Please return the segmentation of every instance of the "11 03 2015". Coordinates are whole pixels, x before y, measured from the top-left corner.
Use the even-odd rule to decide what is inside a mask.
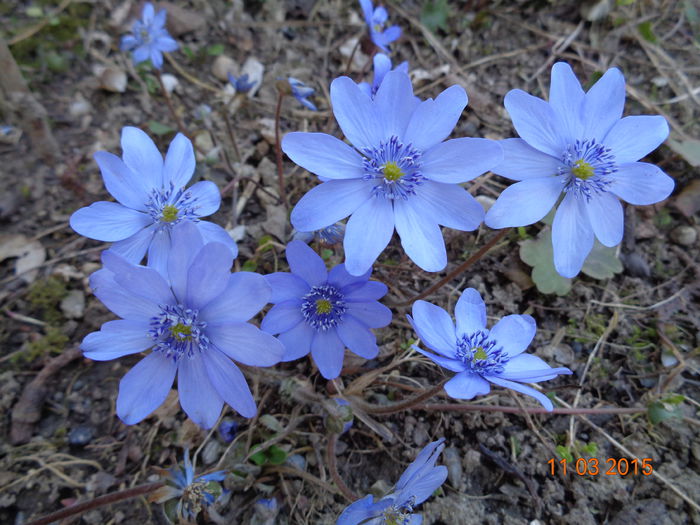
[[[623,476],[630,475],[637,475],[641,474],[645,476],[651,475],[653,471],[653,467],[651,458],[638,459],[616,458],[608,458],[604,460],[600,460],[596,458],[579,458],[571,462],[565,458],[558,460],[551,458],[547,463],[550,467],[551,476],[554,476],[558,470],[564,475],[571,473],[581,476],[588,475],[593,476],[602,475],[618,475]]]

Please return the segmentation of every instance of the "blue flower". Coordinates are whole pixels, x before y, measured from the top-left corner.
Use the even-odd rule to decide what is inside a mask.
[[[300,240],[308,244],[311,241],[316,240],[324,244],[331,245],[336,244],[342,241],[345,231],[345,225],[339,222],[333,225],[310,232],[301,232],[295,231],[293,235],[293,240]]]
[[[81,345],[85,357],[99,361],[110,360],[151,349],[150,353],[133,367],[121,380],[117,402],[117,415],[127,424],[134,424],[144,419],[165,400],[177,373],[180,404],[191,419],[201,427],[210,428],[214,425],[225,401],[244,417],[255,416],[256,407],[244,376],[231,359],[250,366],[272,366],[280,361],[285,349],[278,340],[246,322],[260,311],[270,297],[270,287],[262,276],[247,272],[230,273],[233,257],[227,246],[216,242],[206,243],[193,223],[184,222],[173,230],[173,246],[163,269],[132,265],[111,250],[104,252],[102,258],[104,268],[91,275],[90,285],[94,293],[108,308],[123,319],[105,323],[99,331],[87,335]]]
[[[226,475],[226,471],[217,471],[206,475],[194,477],[194,468],[190,461],[189,450],[186,449],[184,455],[184,467],[177,466],[168,470],[158,469],[165,478],[166,485],[158,489],[149,495],[149,502],[165,503],[166,516],[172,521],[194,522],[197,516],[202,509],[211,505],[221,496],[223,490],[219,482],[223,481]]]
[[[409,465],[391,492],[375,503],[371,494],[355,502],[346,508],[337,520],[336,525],[420,525],[423,517],[414,513],[414,508],[430,497],[437,488],[441,486],[447,476],[447,468],[443,466],[434,466],[444,447],[444,437],[423,448],[413,463]]]
[[[178,134],[171,143],[164,161],[152,140],[141,129],[124,126],[121,137],[123,160],[108,152],[96,152],[94,157],[101,170],[106,188],[119,202],[100,201],[76,211],[70,218],[70,225],[79,234],[93,239],[115,242],[111,250],[133,263],[139,263],[148,250],[149,264],[159,266],[163,264],[170,249],[172,228],[177,224],[184,222],[194,223],[206,241],[225,243],[235,257],[237,250],[236,244],[223,228],[212,223],[199,221],[200,217],[211,215],[218,210],[221,198],[219,190],[213,182],[201,181],[186,190],[185,186],[192,177],[195,167],[195,159],[192,143],[183,134]]]
[[[317,107],[307,98],[314,94],[315,90],[312,88],[306,85],[301,81],[292,77],[288,77],[288,82],[291,88],[292,94],[302,105],[313,111],[317,111]]]
[[[298,231],[314,231],[332,224],[350,215],[344,240],[347,270],[352,275],[364,274],[389,242],[395,226],[407,255],[419,266],[428,271],[439,271],[446,266],[447,260],[444,242],[439,225],[460,230],[472,230],[478,227],[484,216],[483,208],[459,183],[470,180],[490,169],[503,159],[498,142],[476,138],[459,138],[442,142],[451,132],[467,103],[467,95],[461,86],[452,86],[437,97],[420,102],[414,95],[409,76],[400,70],[387,73],[374,99],[369,98],[349,77],[339,77],[332,82],[330,91],[334,114],[344,134],[355,148],[332,136],[322,133],[292,132],[283,137],[282,149],[297,164],[320,177],[324,182],[307,193],[291,212],[291,223]]]
[[[425,301],[416,301],[412,307],[413,318],[407,317],[425,345],[438,354],[431,353],[414,346],[416,350],[443,367],[458,373],[444,385],[446,393],[456,399],[471,399],[475,396],[489,393],[491,383],[534,397],[550,412],[553,408],[551,401],[539,391],[518,382],[537,382],[551,379],[561,374],[572,374],[568,368],[552,368],[537,356],[523,353],[534,337],[536,330],[535,320],[530,315],[509,315],[503,318],[489,331],[486,327],[486,309],[480,294],[471,287],[462,293],[455,307],[456,328],[448,313],[441,308]]]
[[[392,70],[392,64],[390,59],[386,54],[379,53],[374,56],[373,61],[374,75],[372,85],[366,82],[361,82],[358,85],[362,91],[372,98],[375,96],[384,78],[388,72]],[[393,69],[408,74],[408,62],[404,61]]]
[[[237,93],[246,93],[250,91],[256,83],[256,81],[249,81],[248,74],[242,74],[239,78],[235,78],[231,73],[228,73],[228,79],[231,84],[235,89]]]
[[[175,51],[179,47],[177,43],[168,33],[165,27],[166,17],[166,10],[162,9],[156,14],[152,3],[148,2],[143,7],[141,20],[135,21],[132,28],[132,34],[126,35],[121,39],[121,50],[126,51],[131,51],[134,64],[146,61],[150,58],[153,65],[156,69],[161,69],[163,62],[162,53]]]
[[[290,361],[301,358],[310,352],[323,377],[330,379],[338,377],[342,368],[345,347],[367,360],[377,356],[378,350],[375,337],[369,329],[383,327],[390,323],[392,314],[389,309],[376,301],[387,293],[387,287],[382,283],[368,280],[372,270],[359,277],[350,276],[342,263],[328,272],[322,259],[314,251],[301,241],[292,241],[287,245],[286,256],[292,273],[278,272],[264,276],[272,289],[271,302],[275,304],[262,321],[261,329],[272,334],[279,334],[279,340],[286,346],[282,361]]]
[[[578,274],[593,245],[595,235],[604,246],[614,246],[620,243],[623,235],[623,210],[618,198],[636,205],[654,204],[670,196],[675,182],[660,169],[652,164],[636,162],[660,145],[668,136],[668,126],[663,116],[632,116],[621,118],[625,99],[625,82],[622,73],[616,68],[609,69],[586,94],[567,63],[556,63],[552,69],[549,103],[519,90],[512,90],[505,96],[505,104],[520,138],[502,140],[505,160],[492,170],[499,175],[518,181],[503,192],[486,216],[486,224],[494,228],[528,225],[541,220],[564,194],[553,221],[552,234],[555,268],[563,277],[573,277]]]
[[[360,0],[361,7],[367,24],[369,29],[371,39],[374,44],[385,52],[389,53],[388,45],[401,37],[401,28],[397,25],[385,27],[388,18],[388,14],[385,8],[381,6],[374,8],[371,0]]]

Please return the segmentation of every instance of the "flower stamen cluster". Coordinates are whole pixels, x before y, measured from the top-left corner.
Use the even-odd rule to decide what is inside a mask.
[[[167,226],[171,227],[183,220],[198,221],[198,216],[196,210],[198,209],[197,200],[189,189],[181,188],[176,191],[172,182],[167,189],[153,189],[150,198],[146,204],[146,207],[154,222],[162,226]]]
[[[455,352],[456,358],[461,360],[474,373],[486,375],[497,374],[502,373],[506,364],[510,359],[503,350],[502,346],[497,346],[497,342],[489,337],[489,332],[485,330],[479,330],[470,335],[464,334],[458,339]]]
[[[151,318],[149,335],[155,342],[153,349],[176,361],[185,356],[192,358],[197,351],[202,352],[209,348],[210,342],[204,333],[207,323],[198,319],[198,311],[187,308],[182,305],[167,305],[161,307],[161,314]]]
[[[574,144],[568,146],[562,157],[563,165],[558,170],[558,174],[564,177],[565,182],[564,191],[568,192],[572,191],[590,200],[593,194],[608,191],[607,187],[613,180],[609,177],[617,171],[615,158],[610,149],[599,143],[595,139],[590,140],[576,140]]]
[[[403,144],[397,136],[392,136],[389,140],[380,142],[378,147],[363,150],[365,157],[363,161],[364,179],[377,182],[372,191],[373,194],[390,200],[401,199],[406,200],[410,195],[415,195],[417,186],[421,185],[426,180],[420,171],[420,165],[421,153],[410,144]]]
[[[343,294],[335,287],[325,283],[324,285],[314,286],[302,299],[301,311],[306,323],[315,329],[325,331],[338,325],[342,320],[347,309]]]

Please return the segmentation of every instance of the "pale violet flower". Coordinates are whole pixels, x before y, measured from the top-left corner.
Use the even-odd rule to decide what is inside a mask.
[[[637,161],[659,146],[668,136],[668,124],[663,116],[622,116],[625,99],[625,82],[622,73],[616,68],[610,69],[585,93],[569,65],[565,63],[557,63],[552,67],[549,103],[519,90],[512,90],[505,96],[505,104],[520,138],[502,140],[504,161],[491,170],[500,175],[518,181],[503,192],[486,215],[485,223],[492,228],[529,225],[542,219],[556,204],[563,194],[552,224],[554,264],[559,274],[565,277],[578,275],[596,237],[604,246],[612,247],[620,243],[623,235],[623,210],[619,198],[634,205],[649,205],[667,198],[674,188],[674,181],[657,166]]]
[[[292,95],[304,106],[313,111],[317,111],[317,107],[307,98],[314,94],[315,90],[296,78],[288,77],[287,80],[290,86]]]
[[[369,30],[371,41],[384,52],[389,53],[388,45],[401,37],[401,28],[396,25],[386,27],[388,16],[386,9],[382,6],[374,7],[371,0],[360,0],[360,2],[364,17]]]
[[[162,53],[175,51],[179,47],[176,41],[170,36],[165,27],[166,17],[166,10],[162,9],[156,14],[152,3],[146,2],[142,11],[142,18],[134,22],[132,29],[132,34],[126,35],[121,39],[121,50],[132,52],[134,65],[145,61],[150,58],[153,65],[156,69],[161,69],[163,64]]]
[[[495,324],[490,330],[486,328],[486,307],[478,291],[470,287],[462,293],[455,307],[456,327],[446,310],[425,301],[415,301],[412,309],[413,317],[408,317],[423,343],[435,353],[425,351],[414,345],[415,349],[439,365],[457,374],[445,384],[445,391],[451,397],[458,399],[471,399],[475,396],[489,393],[491,383],[534,397],[550,412],[554,407],[547,396],[520,382],[537,382],[551,379],[561,374],[572,374],[568,368],[552,368],[537,356],[524,353],[536,333],[536,322],[530,315],[508,315]]]
[[[301,232],[295,231],[292,236],[293,240],[300,240],[308,244],[309,243],[315,240],[324,244],[329,245],[337,244],[343,240],[345,229],[345,225],[340,222],[332,225],[312,232]]]
[[[392,64],[391,59],[386,55],[382,53],[377,53],[373,58],[373,80],[371,85],[365,81],[358,84],[358,85],[362,91],[372,98],[375,96],[384,78],[389,71],[392,71]],[[407,61],[404,61],[393,69],[408,74],[409,65]]]

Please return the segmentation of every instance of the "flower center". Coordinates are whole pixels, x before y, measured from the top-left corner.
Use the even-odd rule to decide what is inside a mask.
[[[146,207],[154,222],[162,227],[171,227],[183,220],[197,221],[199,216],[196,211],[199,207],[197,199],[193,197],[190,191],[182,188],[176,192],[172,183],[169,188],[158,190],[152,190],[150,197],[146,204]]]
[[[564,192],[573,191],[589,200],[593,194],[607,191],[607,186],[611,181],[609,176],[617,171],[617,166],[615,162],[615,158],[610,149],[592,139],[583,141],[578,140],[572,145],[568,146],[562,157],[563,164],[558,170],[558,174],[564,177]]]
[[[161,217],[161,221],[169,223],[177,220],[178,216],[178,208],[170,204],[168,204],[163,207]]]
[[[493,375],[503,372],[505,364],[511,359],[504,352],[502,348],[497,346],[497,342],[489,337],[489,332],[486,330],[480,330],[470,335],[463,334],[457,343],[456,357],[462,360],[469,370],[480,375]]]
[[[193,357],[197,351],[203,351],[209,348],[210,341],[204,333],[207,323],[198,319],[198,311],[187,308],[182,305],[167,305],[161,307],[161,313],[151,318],[149,336],[156,342],[152,350],[162,352],[166,357],[170,357],[177,361],[184,356]]]
[[[411,496],[409,500],[401,505],[402,506],[393,505],[384,510],[383,516],[385,525],[407,525],[411,523],[411,518],[413,515],[413,508],[415,505],[415,496]]]
[[[345,303],[343,294],[338,289],[331,285],[326,284],[324,285],[314,286],[302,299],[301,311],[306,322],[315,329],[324,331],[335,326],[342,321],[343,316],[347,309]]]
[[[365,173],[364,178],[375,183],[372,191],[373,195],[392,200],[401,198],[405,200],[416,193],[416,188],[426,181],[420,171],[421,153],[410,144],[403,144],[397,136],[393,136],[387,141],[381,142],[378,147],[364,150],[363,168]]]

